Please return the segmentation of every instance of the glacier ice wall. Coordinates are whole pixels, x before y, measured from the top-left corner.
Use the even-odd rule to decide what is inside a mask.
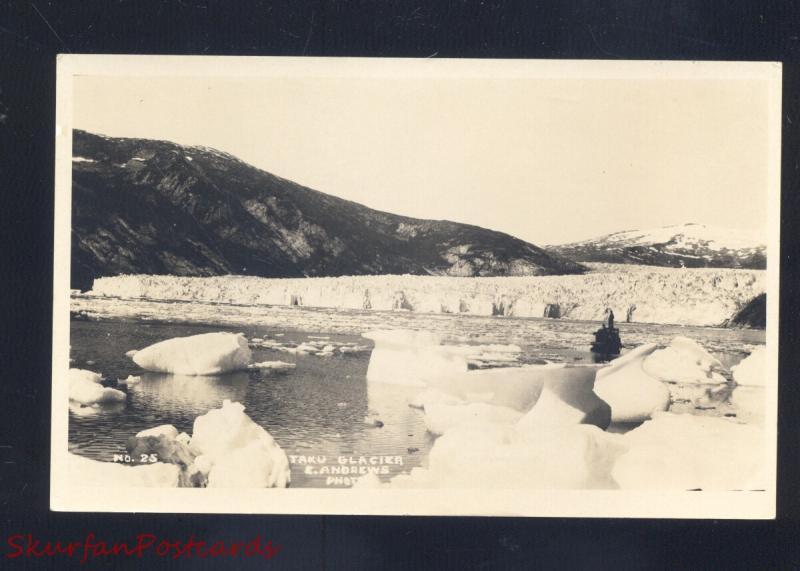
[[[272,305],[476,315],[499,315],[523,317],[558,317],[582,320],[601,320],[606,307],[613,308],[617,321],[709,326],[720,325],[751,299],[766,291],[766,274],[763,270],[695,269],[609,264],[593,264],[593,271],[583,275],[470,278],[435,276],[390,275],[317,278],[277,279],[241,276],[191,277],[132,275],[98,278],[88,295],[141,299],[195,301],[253,305]]]

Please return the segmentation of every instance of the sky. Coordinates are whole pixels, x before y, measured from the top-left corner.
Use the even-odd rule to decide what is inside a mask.
[[[698,222],[763,236],[766,232],[768,152],[768,92],[766,82],[752,79],[686,79],[398,78],[275,77],[269,78],[118,77],[78,76],[74,78],[73,127],[105,135],[167,140],[186,145],[203,145],[225,151],[257,167],[312,188],[388,212],[422,218],[453,220],[502,231],[539,245],[572,242],[617,231]]]

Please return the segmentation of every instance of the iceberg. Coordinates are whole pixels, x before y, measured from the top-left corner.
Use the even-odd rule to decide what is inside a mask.
[[[481,421],[505,424],[512,424],[518,421],[523,414],[518,411],[508,407],[491,405],[484,403],[475,403],[450,405],[446,404],[430,404],[425,405],[425,415],[424,419],[427,430],[434,435],[441,435],[446,433],[454,427],[467,423],[473,423],[477,421]]]
[[[437,335],[423,331],[395,330],[364,332],[363,337],[371,339],[375,345],[370,358],[367,374],[367,382],[377,382],[424,387],[429,379],[461,373],[469,370],[466,356],[441,345],[441,340]]]
[[[245,369],[250,362],[252,355],[244,335],[224,332],[218,332],[165,340],[145,348],[134,354],[132,360],[142,368],[150,371],[184,375],[212,375]]]
[[[767,383],[767,374],[766,347],[760,346],[738,364],[731,369],[736,385],[764,387]]]
[[[212,410],[194,420],[190,447],[197,456],[193,466],[207,478],[207,487],[288,487],[290,480],[290,470],[287,456],[267,431],[253,421],[245,414],[243,405],[225,400],[221,408]]]
[[[177,465],[158,462],[144,465],[132,466],[110,462],[100,462],[71,453],[69,453],[66,469],[68,482],[73,486],[82,486],[94,488],[112,487],[116,488],[131,487],[178,487],[180,470]]]
[[[623,423],[641,422],[650,418],[654,412],[667,410],[670,402],[670,391],[665,385],[647,373],[643,366],[646,361],[657,349],[657,345],[652,343],[640,346],[611,362],[611,365],[599,370],[593,391],[611,407],[611,421]]]
[[[723,368],[722,364],[695,341],[685,337],[679,336],[674,338],[666,348],[654,352],[644,361],[643,368],[646,373],[659,380],[683,383],[718,384],[726,382],[726,380],[720,373]]]
[[[89,406],[101,403],[121,402],[126,400],[126,394],[116,389],[102,386],[101,381],[101,375],[88,370],[78,369],[70,369],[68,374],[69,390],[69,399],[81,405]]]
[[[436,441],[430,453],[428,468],[415,468],[410,474],[395,476],[388,485],[393,488],[430,488],[434,487],[496,489],[587,489],[616,487],[610,474],[615,458],[625,450],[619,443],[619,436],[607,434],[597,427],[589,425],[575,425],[549,428],[545,433],[520,430],[513,425],[482,421],[461,423],[450,429]],[[359,487],[374,487],[377,483],[372,479],[360,483]]]
[[[765,488],[763,468],[764,459],[758,452],[764,450],[765,437],[761,427],[733,422],[729,419],[662,412],[621,438],[628,450],[618,458],[612,472],[613,477],[622,489],[677,490],[753,490]]]
[[[598,369],[594,367],[564,367],[560,372],[569,374],[555,375],[545,381],[540,395],[532,409],[518,422],[518,428],[526,430],[540,431],[550,426],[565,426],[577,424],[586,424],[593,425],[605,430],[611,422],[612,408],[593,391],[595,379]]]

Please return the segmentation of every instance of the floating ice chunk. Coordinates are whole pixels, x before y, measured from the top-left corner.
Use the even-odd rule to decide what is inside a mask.
[[[210,375],[245,369],[250,362],[252,355],[244,335],[224,332],[218,332],[165,340],[138,351],[132,358],[135,363],[146,370],[176,374],[191,375]]]
[[[359,353],[369,351],[370,347],[366,345],[356,345],[352,346],[339,346],[338,351],[344,354],[353,353]]]
[[[162,435],[171,440],[177,439],[178,433],[177,429],[172,425],[166,424],[168,425],[162,425],[141,431],[135,435],[137,438],[150,437],[157,437]]]
[[[509,424],[515,423],[522,417],[522,413],[509,407],[491,405],[484,403],[471,403],[464,405],[433,404],[429,403],[425,406],[425,423],[427,430],[433,434],[440,435],[445,434],[448,430],[465,423],[473,423],[477,421],[485,421],[494,423]]]
[[[593,392],[611,406],[611,422],[640,422],[650,418],[655,411],[662,411],[668,408],[670,400],[670,391],[665,385],[645,372],[643,364],[657,349],[656,344],[645,344],[614,360],[611,365],[598,371]]]
[[[141,377],[139,376],[129,375],[127,378],[123,379],[118,379],[118,384],[121,384],[129,386],[141,382]]]
[[[263,362],[255,363],[248,365],[248,369],[266,369],[278,371],[285,371],[290,370],[296,368],[296,364],[280,361],[265,361]]]
[[[398,330],[365,332],[363,336],[374,341],[375,347],[372,352],[367,373],[367,381],[416,386],[425,386],[427,380],[438,377],[461,373],[469,370],[465,356],[441,346],[441,339],[432,333],[420,331]]]
[[[68,374],[69,390],[69,398],[70,400],[85,406],[93,405],[97,403],[104,403],[125,401],[126,397],[125,393],[114,388],[104,387],[100,384],[101,380],[101,375],[88,370],[76,369],[70,369]]]
[[[611,422],[611,407],[594,392],[595,377],[599,369],[594,367],[575,367],[571,375],[553,378],[545,381],[541,394],[533,407],[518,423],[518,429],[537,431],[550,426],[567,426],[573,424],[591,424],[605,430]],[[569,372],[571,368],[566,366],[563,372]]]
[[[656,379],[663,381],[672,381],[686,383],[691,382],[713,384],[725,382],[725,378],[718,373],[724,368],[721,363],[696,342],[686,337],[678,336],[673,339],[668,347],[654,352],[645,360],[643,367],[644,371]]]
[[[737,365],[732,368],[733,378],[737,385],[766,386],[767,369],[766,358],[766,348],[762,346],[757,348]]]
[[[125,353],[126,357],[131,358],[139,351],[137,350],[130,350]]]
[[[583,489],[616,487],[610,475],[614,461],[624,450],[617,435],[607,434],[595,426],[579,425],[551,427],[547,431],[531,433],[517,430],[513,425],[477,421],[464,423],[454,427],[437,439],[430,453],[428,469],[416,468],[408,475],[397,476],[391,480],[391,487],[427,488],[432,487],[498,489]]]
[[[67,478],[72,486],[101,487],[177,487],[179,483],[180,468],[176,465],[159,462],[140,466],[130,466],[109,462],[101,462],[69,453],[67,465]]]
[[[764,460],[761,453],[766,443],[764,434],[760,427],[736,423],[727,419],[684,414],[658,413],[652,419],[623,436],[622,440],[629,450],[617,460],[612,473],[616,482],[624,489],[681,490],[741,490],[764,489],[766,483],[761,470]]]
[[[208,487],[286,487],[290,480],[290,470],[287,456],[267,431],[253,421],[245,414],[243,405],[225,400],[221,408],[213,410],[195,419],[190,447],[199,455],[205,457],[198,468],[207,473]]]

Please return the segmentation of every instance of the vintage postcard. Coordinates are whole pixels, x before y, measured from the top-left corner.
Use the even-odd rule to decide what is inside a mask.
[[[772,518],[775,513],[776,465],[781,65],[776,63],[445,60],[115,56],[67,55],[58,60],[51,506],[54,510],[105,511],[609,517]]]

